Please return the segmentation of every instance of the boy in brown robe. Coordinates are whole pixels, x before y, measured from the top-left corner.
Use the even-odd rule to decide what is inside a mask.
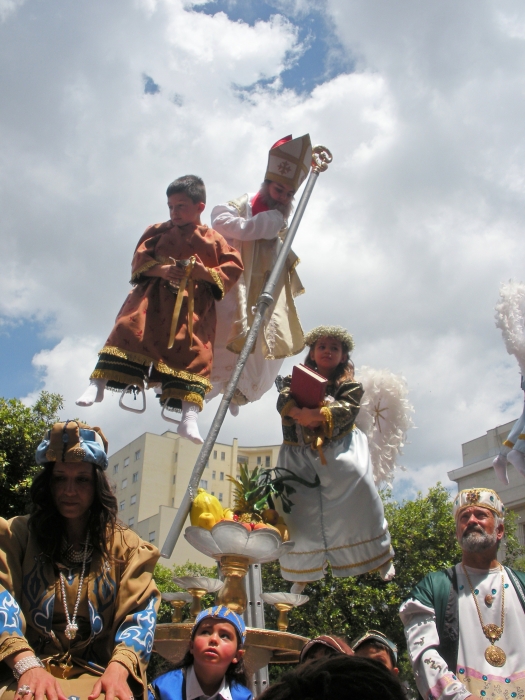
[[[243,269],[240,254],[226,242],[220,234],[201,223],[200,216],[205,207],[206,194],[203,180],[189,174],[169,184],[167,192],[170,221],[148,227],[137,245],[132,263],[132,288],[118,315],[115,325],[100,353],[89,387],[76,403],[81,406],[89,406],[103,400],[105,388],[122,392],[153,387],[160,393],[160,401],[164,408],[183,412],[177,433],[197,443],[203,443],[196,421],[198,412],[202,409],[204,396],[211,388],[209,377],[211,372],[216,321],[215,300],[220,300],[238,279]],[[173,346],[168,348],[177,296],[182,301],[172,336]],[[180,286],[185,290],[179,295]]]

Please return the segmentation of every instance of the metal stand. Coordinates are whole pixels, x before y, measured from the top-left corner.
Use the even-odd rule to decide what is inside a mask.
[[[246,583],[248,602],[247,608],[243,616],[247,626],[252,628],[265,629],[264,606],[260,596],[263,591],[261,571],[261,564],[253,564],[249,566],[248,574],[245,579]],[[269,681],[268,666],[264,666],[253,675],[253,685],[254,697],[262,694],[269,686]]]
[[[227,412],[245,364],[256,342],[259,330],[266,312],[274,300],[272,295],[282,273],[295,235],[320,172],[324,172],[332,160],[332,155],[324,146],[315,146],[312,152],[313,167],[292,221],[282,245],[275,265],[258,300],[252,324],[214,419],[195,464],[187,490],[181,502],[174,520],[161,550],[161,557],[170,558],[188,515],[201,478]]]

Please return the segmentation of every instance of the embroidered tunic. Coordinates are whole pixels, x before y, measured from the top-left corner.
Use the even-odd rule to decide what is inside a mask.
[[[0,661],[11,654],[25,650],[33,650],[41,659],[60,658],[70,649],[73,665],[70,677],[74,679],[87,672],[92,674],[89,691],[110,661],[117,661],[129,670],[128,682],[136,697],[144,695],[145,671],[152,650],[157,612],[161,598],[151,574],[160,553],[155,547],[143,541],[132,531],[126,528],[117,528],[111,553],[115,561],[106,565],[95,551],[85,577],[77,621],[79,628],[75,639],[69,642],[64,633],[67,624],[62,598],[58,569],[40,551],[28,528],[28,516],[19,516],[7,521],[0,517]],[[81,566],[65,572],[65,586],[68,610],[71,616],[77,595]],[[0,672],[6,680],[5,685],[13,682],[12,673],[5,664],[0,664]]]
[[[212,366],[216,323],[215,300],[220,300],[236,281],[243,269],[239,253],[225,242],[222,236],[211,228],[189,224],[180,228],[170,221],[148,227],[137,245],[132,264],[132,288],[118,315],[115,324],[99,356],[99,360],[90,378],[108,379],[108,388],[123,389],[129,385],[162,384],[161,403],[168,402],[168,408],[180,408],[180,401],[185,400],[195,403],[202,409],[203,399],[211,387],[209,378]],[[191,344],[188,329],[188,288],[184,293],[184,298],[177,326],[174,345],[171,349],[167,348],[177,291],[172,289],[166,280],[156,277],[147,277],[142,274],[158,264],[170,264],[175,260],[187,260],[194,254],[209,269],[214,284],[200,280],[194,280],[193,340]]]
[[[211,218],[213,227],[232,245],[240,251],[244,267],[244,272],[232,289],[217,306],[217,331],[214,362],[211,377],[213,388],[207,399],[212,398],[225,390],[253,320],[253,307],[256,303],[270,272],[274,266],[282,244],[280,236],[284,229],[284,216],[277,210],[262,211],[253,216],[251,206],[252,195],[245,194],[237,200],[213,208]],[[303,334],[293,298],[305,292],[295,270],[298,260],[297,256],[291,252],[274,294],[275,302],[266,314],[254,349],[248,359],[238,383],[235,402],[242,404],[259,400],[273,385],[284,359],[301,351],[304,346]]]
[[[280,559],[281,573],[284,579],[292,581],[313,581],[323,578],[327,562],[331,565],[333,575],[337,577],[355,576],[378,568],[394,557],[382,502],[375,488],[367,438],[354,424],[363,394],[362,386],[358,382],[344,381],[337,389],[329,383],[326,395],[333,394],[331,403],[328,397],[323,412],[325,420],[321,428],[313,430],[298,425],[287,414],[296,403],[290,395],[291,377],[286,377],[276,405],[282,416],[284,443],[280,450],[277,466],[286,468],[311,483],[317,475],[321,483],[319,487],[309,488],[298,483],[292,485],[296,491],[291,497],[293,504],[290,514],[283,514],[289,529],[291,539],[295,544],[293,551]],[[318,450],[311,449],[318,437],[325,438],[321,450],[327,462],[323,466]]]
[[[484,655],[490,643],[483,633],[470,587],[461,565],[457,563],[456,570],[458,589],[459,644],[456,668],[450,668],[437,650],[440,640],[436,623],[436,602],[429,600],[422,601],[413,597],[404,602],[400,609],[400,616],[404,625],[409,654],[419,691],[424,699],[463,700],[472,694],[484,698],[496,700],[511,700],[525,698],[525,614],[508,574],[504,569],[504,592],[505,614],[503,635],[495,644],[506,653],[506,663],[501,667],[494,667],[487,662]],[[466,567],[479,604],[484,624],[501,624],[501,569],[480,570]],[[484,601],[487,594],[493,597],[492,605],[488,606]]]

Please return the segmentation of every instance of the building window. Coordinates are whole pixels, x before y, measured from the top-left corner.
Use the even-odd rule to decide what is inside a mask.
[[[113,473],[116,474],[117,474],[119,469],[119,465],[118,463],[114,465],[113,469]]]
[[[219,493],[218,498],[219,502],[222,502],[223,500],[223,493]]]
[[[134,495],[132,495],[130,499],[130,505],[134,505],[135,504],[137,499],[136,494]]]
[[[136,451],[134,457],[135,461],[138,461],[140,458],[141,454],[141,450],[140,449]]]
[[[177,463],[178,461],[178,453],[175,453],[174,456],[174,462]]]
[[[138,472],[134,472],[132,478],[132,483],[134,483],[138,482],[138,477],[139,473]]]
[[[128,519],[128,525],[129,527],[133,527],[135,522],[135,520],[134,516],[133,516]]]
[[[220,472],[219,480],[224,481],[224,472]]]
[[[150,532],[149,533],[149,542],[151,543],[155,541],[156,532],[154,531]]]
[[[212,471],[212,479],[215,480],[216,478],[216,471],[214,471],[216,470]]]
[[[174,507],[174,497],[172,497],[171,502],[171,507]]]
[[[213,459],[217,459],[217,450],[214,450],[213,453]]]
[[[257,456],[257,465],[261,465],[262,463],[262,458],[261,456]]]
[[[123,489],[127,487],[128,480],[127,479],[123,479],[121,484],[121,488]]]
[[[215,492],[213,490],[211,493],[212,496],[215,496]]]
[[[205,466],[206,469],[210,468],[209,467],[209,459]]]
[[[130,461],[129,457],[128,457],[124,459],[124,467],[127,467],[129,465],[129,461]]]
[[[266,456],[265,459],[265,467],[268,468],[270,467],[270,460],[271,460],[270,456]]]
[[[176,482],[176,475],[174,474],[173,476],[172,483],[175,484]]]
[[[125,509],[125,500],[124,500],[120,502],[119,506],[119,510],[121,511]]]
[[[204,489],[207,489],[208,487],[208,481],[204,479],[201,479],[200,482],[200,487]]]
[[[225,452],[221,452],[221,461],[225,461]]]

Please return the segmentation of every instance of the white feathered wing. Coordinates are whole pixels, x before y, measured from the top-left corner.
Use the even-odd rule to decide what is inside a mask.
[[[382,482],[391,484],[396,466],[405,469],[396,463],[406,440],[406,432],[414,425],[411,416],[414,410],[408,399],[408,391],[405,380],[402,376],[394,374],[388,370],[376,370],[363,365],[356,373],[356,380],[362,383],[365,392],[356,423],[357,427],[367,435],[376,485]]]
[[[504,342],[508,353],[515,356],[519,364],[521,374],[525,377],[525,284],[509,281],[509,283],[501,285],[499,301],[495,308],[496,312],[495,316],[496,322],[496,326],[501,329]]]

